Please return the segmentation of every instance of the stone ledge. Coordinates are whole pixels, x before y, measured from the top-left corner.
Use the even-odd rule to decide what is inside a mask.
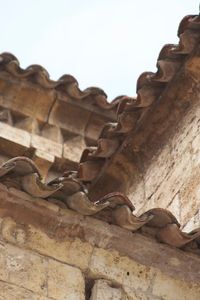
[[[199,268],[200,270],[200,259],[198,256],[158,243],[154,240],[137,233],[132,233],[127,230],[114,225],[110,225],[102,221],[89,217],[85,217],[73,211],[66,209],[51,210],[47,202],[41,199],[44,205],[37,205],[32,201],[28,201],[14,194],[14,189],[11,194],[7,189],[0,186],[0,216],[3,220],[1,227],[2,235],[11,242],[22,247],[32,248],[37,251],[48,256],[51,256],[59,260],[78,267],[85,271],[87,269],[94,246],[102,248],[109,251],[113,250],[117,251],[120,255],[128,257],[138,263],[150,267],[156,268],[168,276],[194,283],[199,283],[200,277]],[[80,256],[84,251],[84,261]],[[47,249],[46,245],[50,245]]]

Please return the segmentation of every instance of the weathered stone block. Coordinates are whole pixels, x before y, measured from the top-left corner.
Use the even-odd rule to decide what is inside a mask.
[[[70,103],[64,102],[66,101],[56,100],[51,110],[49,118],[49,124],[51,124],[60,127],[69,131],[72,132],[82,135],[84,135],[85,129],[91,114],[91,112],[87,110],[83,110],[82,107],[76,106]],[[76,123],[73,121],[76,120]]]
[[[0,281],[0,300],[49,300],[49,298],[37,294],[32,292],[29,290],[19,287],[15,285],[10,284],[2,281]]]
[[[48,296],[57,300],[85,300],[85,288],[83,275],[79,269],[69,266],[60,263],[52,260],[49,260],[48,267],[48,275],[47,273],[48,278],[47,282],[48,288]]]
[[[94,285],[92,291],[92,296],[91,294],[90,300],[100,300],[104,299],[109,300],[128,300],[128,299],[125,294],[122,290],[121,288],[112,287],[112,282],[110,282],[110,283],[104,280],[97,280]]]
[[[183,226],[182,230],[187,231],[185,232],[189,232],[191,231],[195,228],[199,227],[200,221],[200,210],[198,210],[198,212]]]
[[[27,251],[27,252],[8,244],[3,244],[0,249],[1,253],[0,254],[0,264],[1,262],[0,269],[1,269],[0,276],[0,280],[8,280],[9,282],[27,289],[45,296],[47,292],[46,281],[46,276],[47,264],[45,258],[40,257],[31,253]]]
[[[4,281],[8,280],[8,272],[9,274],[6,264],[6,247],[4,243],[0,242],[0,280],[4,280]]]
[[[178,192],[170,204],[167,208],[169,211],[173,212],[173,213],[179,222],[180,222],[181,216],[181,209],[180,196]]]
[[[200,197],[199,178],[200,174],[199,170],[200,160],[200,152],[199,148],[200,142],[200,108],[198,104],[187,112],[181,122],[177,125],[173,134],[167,141],[165,145],[155,157],[152,157],[151,164],[145,168],[145,161],[144,164],[144,171],[143,178],[139,184],[139,190],[136,186],[132,196],[134,205],[139,214],[144,212],[154,207],[160,207],[169,209],[177,218],[184,227],[197,212],[200,202]],[[200,224],[195,218],[194,227],[189,226],[191,230],[200,225]],[[144,195],[143,200],[143,206],[141,203],[141,198],[142,192],[140,191],[142,186]]]
[[[195,300],[199,300],[200,298],[200,285],[194,284],[190,284],[190,285],[185,282],[177,280],[174,278],[168,278],[164,275],[162,274],[158,271],[156,274],[154,281],[153,288],[153,295],[156,296],[161,297],[161,299],[166,300],[190,300],[188,299]]]
[[[62,148],[62,144],[58,143],[57,143],[46,138],[41,136],[35,135],[33,134],[31,137],[31,145],[32,147],[37,149],[43,152],[43,156],[47,155],[48,158],[48,155],[59,157],[62,157],[62,153],[63,149]]]
[[[78,238],[73,240],[58,240],[51,238],[46,234],[40,230],[30,225],[26,226],[20,226],[15,223],[11,218],[5,218],[2,222],[2,235],[5,240],[12,243],[16,244],[21,247],[31,249],[40,253],[40,254],[52,257],[62,262],[70,264],[80,268],[83,270],[87,270],[93,247],[89,243],[85,242],[81,242]]]
[[[120,256],[117,251],[106,251],[102,249],[98,249],[96,248],[93,253],[90,264],[89,269],[89,273],[91,277],[96,278],[100,277],[108,280],[112,280],[114,283],[119,284],[130,287],[136,289],[141,289],[142,291],[146,291],[151,283],[154,273],[152,268],[137,264],[136,262],[124,256]]]
[[[0,86],[2,98],[1,96],[0,101],[0,105],[10,109],[10,108],[23,114],[37,119],[46,122],[53,103],[55,98],[55,91],[52,89],[47,89],[41,88],[25,81],[19,81],[13,78],[12,79],[5,74],[5,79],[1,75],[0,82]]]
[[[31,138],[29,133],[23,130],[16,128],[4,123],[0,122],[0,137],[8,140],[21,145],[28,148],[30,147],[30,142]]]

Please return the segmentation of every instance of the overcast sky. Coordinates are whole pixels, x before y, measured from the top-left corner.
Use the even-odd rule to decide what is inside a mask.
[[[71,74],[78,80],[81,90],[90,86],[97,86],[103,89],[107,93],[110,100],[121,94],[125,94],[131,96],[135,95],[135,87],[138,76],[145,71],[155,71],[156,61],[160,50],[165,43],[177,43],[178,39],[176,35],[179,22],[186,14],[198,14],[199,1],[193,0],[170,0],[166,1],[156,0],[31,0],[0,0],[1,18],[0,17],[1,33],[0,52],[11,52],[17,57],[24,68],[31,64],[39,64],[46,68],[52,79],[56,80],[64,74]]]

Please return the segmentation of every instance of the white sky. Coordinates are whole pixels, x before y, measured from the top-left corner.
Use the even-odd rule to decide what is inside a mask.
[[[18,58],[23,68],[31,64],[39,64],[46,68],[52,79],[56,80],[64,74],[71,74],[78,80],[81,90],[90,86],[97,86],[103,89],[107,93],[110,100],[121,94],[134,95],[137,78],[143,71],[155,71],[156,61],[160,50],[165,43],[177,43],[178,39],[176,35],[179,23],[186,14],[198,14],[199,1],[193,0],[115,0],[0,0],[1,16],[0,21],[1,35],[0,52],[11,52]]]

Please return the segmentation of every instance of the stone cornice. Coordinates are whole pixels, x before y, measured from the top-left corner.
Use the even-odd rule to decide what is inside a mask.
[[[35,199],[20,191],[13,188],[7,189],[1,185],[0,202],[0,208],[1,228],[2,236],[10,242],[17,244],[18,246],[28,248],[37,251],[42,254],[53,256],[60,261],[68,254],[63,252],[62,246],[64,242],[78,240],[82,243],[83,251],[91,251],[91,247],[95,247],[102,248],[109,251],[117,251],[120,256],[126,256],[140,264],[150,267],[158,269],[163,273],[178,280],[183,280],[194,284],[199,283],[200,277],[199,271],[200,267],[200,261],[199,257],[165,245],[158,243],[154,240],[137,233],[132,233],[127,230],[114,225],[109,224],[93,218],[84,216],[70,210],[61,208],[57,205],[41,199]],[[52,249],[48,250],[45,246],[47,240],[52,243]],[[76,262],[71,261],[70,264],[76,264]],[[86,267],[78,265],[84,269]]]

